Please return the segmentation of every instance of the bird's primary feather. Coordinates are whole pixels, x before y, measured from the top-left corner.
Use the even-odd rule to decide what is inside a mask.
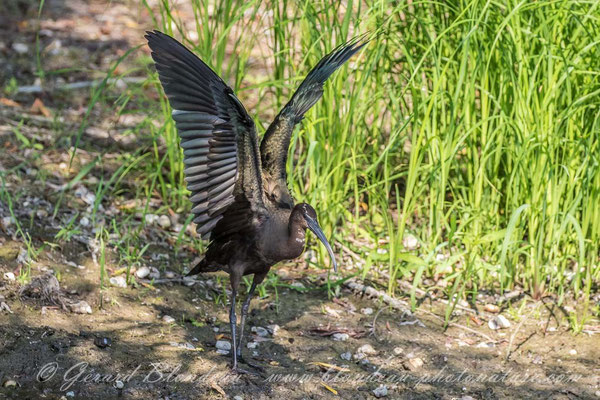
[[[293,200],[287,186],[286,165],[289,146],[294,127],[302,120],[306,112],[322,97],[324,82],[350,58],[364,46],[368,43],[362,35],[338,47],[330,53],[323,57],[302,82],[290,100],[277,116],[267,130],[261,142],[260,149],[264,184],[268,199],[280,206],[293,207]]]
[[[161,83],[173,109],[172,115],[181,139],[181,146],[184,150],[184,174],[191,197],[197,230],[204,238],[231,230],[232,225],[238,228],[248,227],[254,217],[264,209],[262,195],[262,178],[255,125],[233,92],[214,71],[175,39],[158,31],[153,31],[146,35]]]

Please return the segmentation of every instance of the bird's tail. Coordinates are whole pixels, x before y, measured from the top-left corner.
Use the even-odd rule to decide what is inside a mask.
[[[196,274],[207,272],[213,272],[217,271],[221,269],[220,267],[214,264],[209,264],[206,260],[206,258],[202,258],[204,259],[199,259],[195,260],[191,270],[185,275],[187,276],[198,275]]]
[[[315,67],[311,70],[287,104],[284,108],[281,113],[292,117],[296,123],[302,120],[304,115],[322,96],[324,82],[352,56],[369,42],[365,40],[366,34],[352,39],[348,42],[339,46],[330,53],[323,57]]]

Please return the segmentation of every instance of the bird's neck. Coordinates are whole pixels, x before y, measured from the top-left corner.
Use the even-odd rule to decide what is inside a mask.
[[[306,232],[299,224],[293,223],[291,220],[288,226],[288,245],[287,247],[290,251],[290,258],[295,258],[299,256],[303,252],[305,244],[305,236]]]

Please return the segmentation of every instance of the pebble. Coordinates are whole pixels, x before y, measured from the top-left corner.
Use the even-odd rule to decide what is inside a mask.
[[[600,390],[599,390],[595,392],[595,396],[600,398]]]
[[[500,307],[494,304],[486,304],[484,307],[485,312],[496,313],[500,312]]]
[[[466,395],[466,396],[461,397],[459,400],[476,400],[471,396]]]
[[[175,323],[175,319],[172,317],[168,315],[164,315],[162,318],[162,320],[166,323],[170,324]]]
[[[48,215],[48,211],[47,211],[44,209],[38,209],[36,212],[36,216],[41,219],[46,218]]]
[[[357,353],[353,356],[355,360],[362,360],[366,358],[366,354],[362,353]]]
[[[165,273],[165,277],[168,279],[172,279],[175,278],[175,273],[172,271],[166,271]]]
[[[124,383],[122,381],[118,380],[115,383],[115,387],[118,389],[123,389],[124,387]]]
[[[350,361],[352,357],[352,354],[349,352],[344,352],[346,353],[342,353],[340,356],[343,360]]]
[[[409,369],[414,371],[415,370],[421,368],[424,364],[423,360],[420,358],[416,357],[416,358],[409,359],[408,362]]]
[[[218,340],[215,345],[218,350],[220,350],[229,352],[231,349],[231,344],[229,341],[223,340]]]
[[[17,382],[13,380],[8,380],[2,385],[7,388],[10,387],[15,387],[17,386]]]
[[[241,396],[237,395],[233,397],[233,400],[243,400],[243,397]]]
[[[541,356],[540,355],[536,355],[533,360],[532,363],[535,364],[539,365],[543,364],[543,361]]]
[[[14,281],[16,280],[16,278],[13,272],[8,272],[4,273],[4,278],[5,280]]]
[[[158,219],[158,223],[160,227],[164,229],[168,229],[171,225],[171,221],[169,217],[165,215],[161,215]]]
[[[11,46],[14,51],[19,54],[25,54],[29,52],[29,47],[28,45],[23,43],[15,42]]]
[[[406,250],[415,250],[419,245],[418,239],[414,236],[410,234],[406,234],[403,239],[402,241],[403,245]]]
[[[70,391],[66,393],[66,396],[69,397],[75,397],[75,393],[72,391]]]
[[[387,386],[383,385],[380,385],[379,387],[373,390],[373,394],[374,394],[376,398],[380,398],[384,397],[388,395],[388,391]]]
[[[349,339],[349,335],[345,333],[336,333],[332,335],[333,340],[338,341],[346,341]]]
[[[280,326],[276,324],[271,324],[273,325],[268,325],[267,328],[268,332],[273,336],[276,336],[278,333],[280,329]]]
[[[12,217],[3,217],[0,221],[1,221],[1,225],[5,228],[6,228],[10,227],[13,223],[14,221]]]
[[[90,305],[85,301],[84,302],[83,300],[76,303],[70,304],[69,306],[71,310],[71,312],[79,314],[92,314],[92,309]]]
[[[159,279],[160,277],[160,272],[157,268],[153,267],[151,267],[150,270],[150,272],[148,276],[149,279]]]
[[[393,349],[393,353],[396,355],[400,355],[404,353],[404,349],[400,347],[396,347]]]
[[[373,309],[368,307],[366,308],[361,309],[361,313],[365,315],[372,315],[373,313]]]
[[[88,218],[84,216],[84,217],[81,218],[79,223],[80,223],[81,226],[86,227],[90,225],[90,223],[89,218]]]
[[[357,353],[362,353],[368,355],[372,355],[377,354],[377,351],[369,344],[365,344],[358,348]]]
[[[512,325],[510,323],[503,315],[499,315],[489,320],[488,324],[489,328],[493,330],[503,329],[508,328]]]
[[[110,338],[106,337],[96,337],[94,340],[94,344],[98,347],[102,349],[107,348],[105,347],[110,347],[112,343],[112,341]]]
[[[122,276],[118,276],[114,277],[111,277],[109,281],[111,285],[116,287],[125,288],[127,287],[127,284],[126,279]]]
[[[147,277],[150,273],[150,269],[148,267],[144,266],[141,266],[136,272],[136,276],[141,279],[143,279]]]
[[[269,335],[268,330],[262,327],[252,327],[251,330],[253,332],[257,335],[261,337],[265,337]]]
[[[254,349],[258,347],[258,343],[256,342],[247,342],[247,348],[252,349]]]
[[[577,351],[575,349],[571,349],[569,352],[569,354],[575,356],[573,355],[577,355]]]
[[[146,224],[150,225],[157,221],[159,217],[153,214],[146,214],[144,217]]]
[[[305,289],[305,285],[303,283],[299,282],[294,282],[289,286],[300,289]]]

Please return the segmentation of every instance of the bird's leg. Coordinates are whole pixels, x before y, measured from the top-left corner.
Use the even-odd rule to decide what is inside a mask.
[[[236,329],[237,319],[235,311],[236,305],[236,300],[237,290],[239,286],[240,275],[232,271],[230,278],[232,291],[231,298],[231,302],[230,315],[229,313],[231,331],[232,343],[232,354],[233,362],[232,369],[237,371],[237,359],[236,336]]]
[[[249,307],[250,302],[254,293],[256,286],[256,280],[254,279],[250,288],[250,290],[246,297],[241,310],[242,311],[241,322],[239,337],[239,343],[237,347],[237,357],[241,359],[241,350],[243,346],[243,342],[245,323]]]

